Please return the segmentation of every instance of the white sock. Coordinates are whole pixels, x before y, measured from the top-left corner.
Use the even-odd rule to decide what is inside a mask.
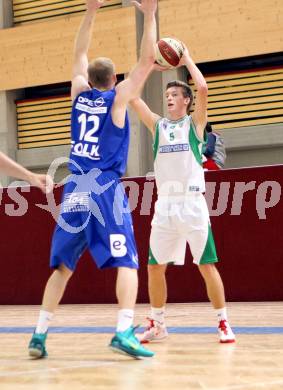
[[[39,317],[35,333],[46,333],[48,329],[50,323],[54,315],[54,313],[49,312],[42,310],[40,310]]]
[[[218,321],[226,320],[227,322],[227,312],[226,307],[219,309],[215,309],[216,314],[218,319]]]
[[[117,328],[117,332],[122,332],[129,328],[133,323],[134,315],[134,310],[130,309],[122,309],[118,311],[118,317]]]
[[[158,308],[151,307],[151,319],[158,322],[161,325],[165,325],[165,306]]]

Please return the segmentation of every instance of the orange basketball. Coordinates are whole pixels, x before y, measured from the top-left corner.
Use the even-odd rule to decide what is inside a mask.
[[[157,42],[156,47],[156,61],[159,65],[170,68],[172,67],[176,67],[178,65],[181,58],[183,54],[184,50],[182,43],[178,40],[173,38],[162,38]]]

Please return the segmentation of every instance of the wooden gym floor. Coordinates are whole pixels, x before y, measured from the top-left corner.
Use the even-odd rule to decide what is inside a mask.
[[[116,320],[117,305],[66,305],[60,307],[50,329],[47,345],[50,357],[40,360],[30,360],[27,354],[27,346],[38,314],[39,306],[0,306],[0,390],[33,390],[85,390],[89,389],[126,390],[170,389],[207,390],[255,390],[259,389],[276,390],[283,390],[283,302],[267,303],[228,303],[230,321],[237,335],[237,344],[222,345],[218,343],[215,327],[215,315],[209,304],[171,304],[167,306],[167,324],[172,333],[166,342],[150,345],[157,355],[151,360],[135,360],[119,354],[114,354],[107,346],[111,337]],[[145,324],[145,318],[148,313],[148,305],[137,305],[135,323]]]

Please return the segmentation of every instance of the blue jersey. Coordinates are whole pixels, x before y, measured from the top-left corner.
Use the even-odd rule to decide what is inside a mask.
[[[127,114],[126,114],[124,127],[120,128],[114,125],[112,120],[111,111],[115,96],[115,89],[104,91],[100,91],[94,88],[90,91],[86,91],[79,94],[73,103],[71,121],[71,148],[69,168],[72,173],[80,173],[80,169],[75,165],[77,164],[83,172],[88,172],[96,167],[102,171],[114,171],[118,176],[122,176],[125,172],[129,145],[129,123]],[[72,165],[72,160],[76,163]]]

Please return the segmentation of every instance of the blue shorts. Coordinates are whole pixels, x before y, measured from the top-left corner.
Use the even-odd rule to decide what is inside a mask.
[[[119,267],[138,268],[138,259],[131,216],[128,205],[128,200],[122,183],[114,172],[102,172],[98,170],[93,170],[85,174],[71,175],[65,185],[62,197],[61,209],[53,236],[51,250],[50,267],[57,268],[62,263],[71,270],[75,270],[78,261],[83,252],[88,248],[94,260],[99,268]]]

